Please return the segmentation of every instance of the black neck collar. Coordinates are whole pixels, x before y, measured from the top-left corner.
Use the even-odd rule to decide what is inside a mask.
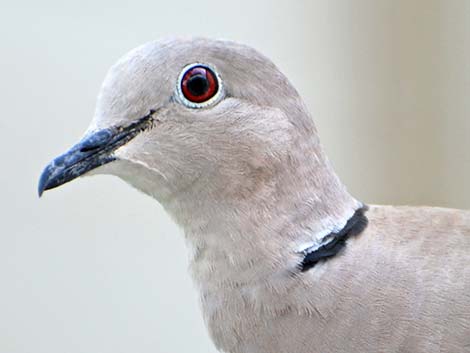
[[[311,251],[306,252],[300,266],[301,271],[304,272],[310,269],[320,261],[328,260],[330,258],[338,254],[346,245],[346,240],[350,237],[360,234],[367,226],[368,220],[365,214],[368,208],[366,205],[357,210],[340,231],[328,234],[324,237],[325,243],[316,249]]]

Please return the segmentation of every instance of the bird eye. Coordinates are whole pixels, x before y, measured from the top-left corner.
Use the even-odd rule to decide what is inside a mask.
[[[197,108],[205,106],[213,101],[219,91],[219,81],[218,77],[214,71],[206,65],[200,64],[194,64],[185,68],[180,76],[179,85],[179,94],[185,99],[184,103],[190,107]]]

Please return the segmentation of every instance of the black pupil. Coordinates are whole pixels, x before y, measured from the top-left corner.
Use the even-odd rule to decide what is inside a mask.
[[[201,74],[196,74],[189,78],[189,79],[187,83],[187,87],[192,95],[195,96],[199,96],[203,95],[208,91],[209,87],[209,83],[205,75]]]

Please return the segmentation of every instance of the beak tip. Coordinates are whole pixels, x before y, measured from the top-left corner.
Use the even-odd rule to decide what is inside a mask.
[[[38,188],[38,196],[39,198],[43,195],[44,191],[45,191],[51,188],[50,185],[51,168],[49,164],[44,170],[41,175],[39,179]]]

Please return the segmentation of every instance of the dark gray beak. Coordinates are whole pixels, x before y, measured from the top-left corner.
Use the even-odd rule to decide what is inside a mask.
[[[156,112],[152,110],[149,114],[130,124],[125,126],[118,126],[97,131],[86,136],[77,144],[68,151],[55,159],[45,168],[41,175],[39,180],[38,191],[39,197],[45,191],[59,186],[80,176],[87,172],[116,159],[113,154],[114,151],[125,144],[136,136],[141,132],[152,127],[153,123],[153,114]]]

